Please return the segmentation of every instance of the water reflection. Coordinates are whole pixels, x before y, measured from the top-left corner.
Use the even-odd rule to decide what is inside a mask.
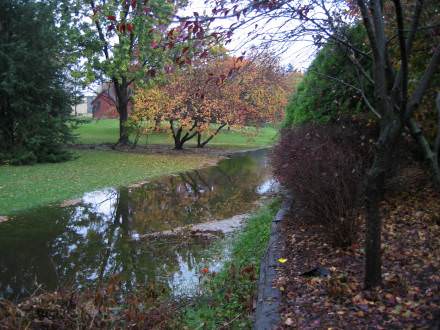
[[[70,285],[77,287],[98,284],[115,274],[120,274],[124,290],[130,291],[138,286],[161,284],[176,294],[181,294],[193,289],[198,283],[197,265],[204,261],[213,269],[219,268],[228,250],[224,250],[223,255],[208,261],[203,260],[209,243],[199,239],[187,239],[183,241],[171,238],[157,240],[137,239],[144,234],[171,229],[183,225],[217,219],[222,219],[248,211],[261,193],[266,192],[270,179],[265,153],[260,151],[225,160],[214,167],[167,177],[136,187],[111,188],[85,194],[80,204],[69,207],[48,207],[38,208],[18,216],[11,221],[0,225],[0,297],[16,299],[29,295],[40,285],[49,290],[56,290],[59,286]]]

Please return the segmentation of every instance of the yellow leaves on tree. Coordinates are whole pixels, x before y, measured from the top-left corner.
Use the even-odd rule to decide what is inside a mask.
[[[251,61],[243,58],[223,57],[213,59],[209,61],[196,63],[192,66],[177,70],[173,73],[168,75],[165,83],[146,89],[137,89],[135,99],[135,108],[132,115],[132,121],[138,126],[142,123],[146,128],[145,133],[152,129],[161,121],[167,121],[170,125],[170,131],[174,139],[176,149],[181,149],[184,143],[197,136],[198,146],[203,147],[224,127],[230,127],[259,126],[263,124],[277,122],[281,120],[290,90],[287,82],[287,76],[281,69],[276,60],[267,56]]]

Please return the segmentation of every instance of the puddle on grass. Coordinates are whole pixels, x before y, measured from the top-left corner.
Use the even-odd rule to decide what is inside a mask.
[[[206,258],[213,241],[200,238],[162,237],[158,239],[149,239],[148,234],[171,230],[178,227],[220,219],[225,219],[252,210],[257,200],[272,189],[273,185],[265,150],[260,150],[236,155],[222,161],[216,166],[165,177],[137,186],[105,189],[87,193],[75,205],[39,207],[15,216],[10,221],[0,224],[0,297],[17,300],[30,295],[39,287],[45,290],[55,290],[65,286],[76,288],[95,285],[117,274],[121,278],[123,290],[129,292],[139,286],[156,285],[165,286],[172,296],[195,294],[199,281],[200,267],[207,267],[212,271],[218,271],[229,255],[230,248],[226,237],[220,251]]]

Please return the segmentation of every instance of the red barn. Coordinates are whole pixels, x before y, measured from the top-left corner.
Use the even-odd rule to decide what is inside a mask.
[[[120,118],[117,111],[116,104],[116,95],[113,86],[113,84],[109,83],[105,83],[103,86],[101,91],[95,98],[92,102],[92,106],[93,118],[98,119]],[[133,103],[129,102],[128,107],[128,113],[130,113],[132,108],[132,104]]]

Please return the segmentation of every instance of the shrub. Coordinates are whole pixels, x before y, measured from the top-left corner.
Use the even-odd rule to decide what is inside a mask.
[[[275,174],[282,184],[291,191],[300,216],[304,221],[322,226],[324,233],[328,235],[336,246],[349,246],[354,242],[358,228],[358,202],[361,197],[361,192],[360,188],[366,166],[369,162],[370,146],[367,135],[360,134],[357,126],[308,124],[303,126],[283,131],[279,142],[274,149],[272,160]]]

